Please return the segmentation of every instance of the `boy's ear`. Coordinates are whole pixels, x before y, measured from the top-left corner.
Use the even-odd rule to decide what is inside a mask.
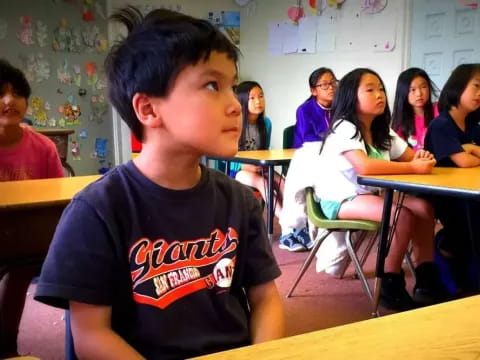
[[[153,128],[158,127],[162,124],[161,118],[157,107],[152,97],[142,93],[135,93],[132,99],[132,105],[136,115],[138,119],[144,126]]]

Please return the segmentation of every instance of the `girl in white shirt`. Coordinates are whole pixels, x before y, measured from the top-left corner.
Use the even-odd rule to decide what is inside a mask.
[[[390,114],[384,85],[378,74],[369,69],[358,68],[345,75],[341,80],[334,99],[332,124],[321,150],[315,192],[325,215],[332,219],[354,219],[382,221],[383,199],[379,189],[357,184],[357,175],[404,174],[429,174],[435,164],[433,156],[427,151],[422,150],[415,153],[403,140],[390,129]],[[417,305],[426,305],[444,300],[446,293],[439,279],[438,270],[433,263],[434,253],[434,213],[430,204],[422,198],[406,196],[401,209],[393,240],[385,264],[385,274],[382,280],[381,299],[383,305],[396,310],[405,310],[413,308]],[[406,290],[404,276],[401,266],[410,241],[412,241],[414,256],[417,266],[415,270],[417,279],[413,300]]]

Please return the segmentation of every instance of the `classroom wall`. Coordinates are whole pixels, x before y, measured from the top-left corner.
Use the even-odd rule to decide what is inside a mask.
[[[189,15],[201,18],[207,18],[209,11],[239,10],[239,6],[237,6],[233,0],[180,0],[176,1],[162,0],[108,0],[108,11],[110,15],[116,9],[126,6],[128,4],[137,6],[158,8],[163,7],[174,10],[178,10]],[[117,164],[125,162],[129,160],[131,155],[130,146],[130,131],[123,121],[122,122],[117,113],[113,109],[113,120],[115,143],[115,160]],[[110,40],[114,40],[123,31],[121,27],[110,24],[109,33]]]
[[[337,20],[336,36],[340,43],[350,38],[356,45],[353,50],[337,49],[345,47],[341,43],[335,51],[309,54],[270,55],[268,51],[268,24],[288,20],[287,9],[297,2],[292,0],[252,0],[250,6],[240,7],[232,0],[179,0],[175,1],[163,0],[109,0],[109,11],[128,4],[170,8],[175,9],[179,4],[183,13],[199,17],[206,18],[209,11],[230,10],[241,10],[240,47],[242,54],[240,61],[240,80],[254,79],[263,86],[266,96],[266,113],[273,120],[272,148],[282,148],[282,129],[295,123],[295,110],[309,96],[308,77],[313,70],[321,66],[331,67],[339,79],[346,73],[356,67],[370,67],[379,73],[385,82],[390,103],[392,106],[397,75],[408,65],[410,17],[411,0],[390,0],[387,7],[378,15],[367,15],[359,10],[366,0],[347,0],[340,9],[326,8],[320,16],[335,16]],[[360,25],[369,23],[368,16],[372,16],[383,19],[390,33],[394,24],[395,47],[390,52],[374,52],[369,45],[370,39],[382,32],[382,28],[374,29]],[[118,164],[130,158],[130,147],[129,132],[125,125],[120,121],[114,111],[114,135],[116,139],[116,159]],[[307,0],[302,1],[306,15],[312,15]],[[110,35],[113,39],[118,33],[118,29],[111,27]]]
[[[105,80],[102,72],[103,64],[108,48],[104,41],[107,34],[107,20],[105,16],[105,0],[96,1],[95,6],[85,7],[80,2],[72,2],[41,0],[20,0],[12,1],[0,0],[0,58],[4,58],[24,71],[32,89],[32,93],[29,100],[29,110],[25,116],[32,120],[35,127],[40,129],[61,128],[73,129],[75,133],[69,136],[67,160],[74,170],[76,175],[96,174],[112,165],[112,152],[113,144],[111,117],[108,104],[105,99]],[[68,111],[59,111],[70,106],[76,106],[81,114],[70,117]],[[94,16],[90,21],[84,21],[82,17],[85,8]],[[95,29],[99,30],[98,37],[93,37],[96,33]],[[45,31],[39,31],[43,27]]]
[[[338,79],[355,67],[369,67],[377,71],[385,82],[390,103],[392,106],[398,74],[406,67],[409,48],[409,0],[399,0],[389,1],[387,8],[377,15],[386,18],[386,25],[396,24],[396,38],[394,51],[384,52],[374,52],[368,45],[368,38],[376,35],[371,31],[367,32],[358,27],[358,15],[369,21],[359,10],[365,0],[346,0],[340,10],[327,8],[321,16],[337,16],[337,36],[338,42],[351,38],[352,42],[365,43],[353,50],[338,50],[343,45],[337,43],[336,51],[311,54],[291,54],[276,56],[270,55],[267,48],[268,42],[268,23],[288,20],[286,10],[296,2],[291,0],[257,0],[255,12],[250,8],[241,8],[241,39],[240,48],[243,54],[240,64],[240,74],[241,80],[253,79],[259,82],[264,89],[266,98],[266,112],[273,123],[272,148],[282,148],[282,129],[295,123],[295,110],[309,96],[308,77],[313,70],[321,66],[331,67]],[[311,14],[307,0],[303,2],[307,15]],[[382,32],[381,27],[377,31]]]

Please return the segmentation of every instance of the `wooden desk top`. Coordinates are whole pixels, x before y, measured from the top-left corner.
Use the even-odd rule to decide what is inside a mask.
[[[439,167],[433,169],[432,174],[418,175],[390,175],[358,176],[358,183],[361,184],[395,189],[403,191],[418,191],[424,193],[430,193],[472,198],[473,197],[478,197],[480,201],[480,167],[468,168],[445,168]]]
[[[74,195],[86,186],[101,177],[99,175],[93,175],[89,176],[82,176],[61,178],[34,180],[0,182],[0,211],[9,209],[53,205],[67,204],[72,199]]]
[[[269,160],[291,160],[296,149],[277,149],[273,150],[261,150],[243,151],[239,151],[235,156],[235,158],[247,159],[264,160],[268,161]]]
[[[206,360],[247,360],[260,359],[264,360],[303,359],[326,359],[330,360],[343,359],[367,360],[374,359],[397,359],[401,360],[414,359],[441,359],[472,360],[480,358],[480,320],[478,315],[480,307],[480,295],[433,306],[345,325],[269,342],[196,358]]]
[[[35,128],[35,131],[47,136],[52,136],[67,135],[75,133],[73,129],[66,129],[60,128],[62,129],[43,128]]]

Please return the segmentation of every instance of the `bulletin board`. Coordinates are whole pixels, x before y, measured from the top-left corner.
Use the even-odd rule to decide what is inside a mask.
[[[105,172],[111,167],[112,127],[110,107],[106,97],[106,83],[103,67],[104,60],[108,50],[106,0],[17,0],[0,2],[0,56],[23,70],[32,88],[32,92],[26,117],[31,120],[36,128],[71,128],[75,132],[69,136],[69,148],[67,160],[78,175],[92,174]]]

